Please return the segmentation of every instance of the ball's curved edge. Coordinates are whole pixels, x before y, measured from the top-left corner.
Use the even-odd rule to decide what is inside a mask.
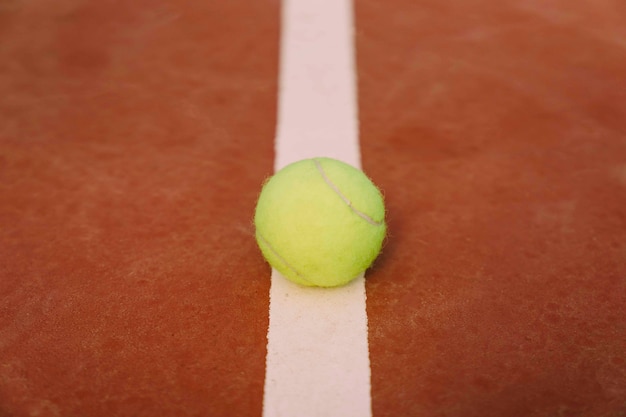
[[[308,280],[288,262],[287,262],[257,230],[255,234],[257,243],[266,261],[284,277],[295,283],[305,286],[316,286],[314,283]]]

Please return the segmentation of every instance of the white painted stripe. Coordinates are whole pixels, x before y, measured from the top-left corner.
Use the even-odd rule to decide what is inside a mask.
[[[279,169],[290,163],[300,159],[318,156],[334,157],[355,166],[360,167],[356,86],[354,58],[352,0],[283,0],[277,136],[275,169]]]
[[[321,416],[364,417],[371,416],[370,373],[367,326],[365,284],[362,276],[344,287],[331,289],[301,287],[288,281],[273,269],[271,280],[267,362],[263,410],[264,417],[304,417]],[[350,0],[283,0],[281,43],[280,84],[275,170],[297,160],[319,156],[329,156],[360,167],[356,81],[354,58],[352,4]]]

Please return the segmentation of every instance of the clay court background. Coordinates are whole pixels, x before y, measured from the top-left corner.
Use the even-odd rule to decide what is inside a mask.
[[[172,1],[0,1],[0,416],[260,416],[265,364],[270,269],[255,246],[251,218],[261,183],[272,172],[277,99],[280,1]],[[385,192],[390,233],[381,256],[366,276],[373,416],[568,416],[615,417],[626,414],[626,3],[618,0],[507,1],[355,0],[356,47],[363,168]]]

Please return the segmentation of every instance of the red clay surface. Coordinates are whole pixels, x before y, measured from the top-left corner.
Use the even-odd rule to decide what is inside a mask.
[[[436,1],[396,2],[395,9],[372,2],[357,2],[361,120],[364,166],[385,191],[388,204],[390,236],[384,254],[368,277],[368,292],[374,416],[626,416],[626,48],[626,2],[530,2],[456,1],[454,5]]]
[[[268,314],[269,268],[263,261],[251,235],[251,217],[260,183],[272,172],[278,66],[279,2],[78,1],[30,2],[15,0],[0,5],[0,416],[86,416],[257,416],[261,414]],[[374,416],[568,416],[613,417],[626,415],[626,3],[616,1],[371,1],[356,1],[358,70],[363,166],[386,193],[390,234],[383,253],[367,277]]]

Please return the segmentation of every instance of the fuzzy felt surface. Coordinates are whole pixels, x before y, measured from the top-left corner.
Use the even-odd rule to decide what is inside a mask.
[[[380,251],[386,229],[384,221],[384,204],[381,193],[363,172],[342,162],[328,158],[313,158],[294,163],[282,169],[266,182],[260,194],[255,213],[255,221],[257,241],[267,261],[288,278],[303,285],[328,287],[346,284],[369,267]]]

